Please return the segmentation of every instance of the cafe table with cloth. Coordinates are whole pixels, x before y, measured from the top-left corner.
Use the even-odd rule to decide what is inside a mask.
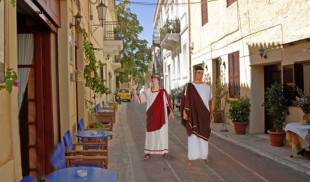
[[[291,147],[291,157],[293,157],[297,156],[298,152],[300,152],[303,150],[310,152],[309,144],[310,142],[310,125],[304,125],[300,123],[288,123],[285,127],[286,135],[286,139],[290,145]]]

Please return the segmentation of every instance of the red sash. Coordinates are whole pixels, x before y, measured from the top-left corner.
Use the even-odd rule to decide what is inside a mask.
[[[164,89],[160,89],[160,90],[154,101],[150,107],[147,111],[147,132],[150,132],[158,130],[166,123],[165,118],[165,108],[166,106],[164,104],[164,92],[165,92],[170,108],[172,108],[171,105],[169,98],[166,91]]]

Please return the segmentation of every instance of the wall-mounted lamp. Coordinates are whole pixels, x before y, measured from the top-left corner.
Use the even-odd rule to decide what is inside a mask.
[[[218,57],[217,60],[220,66],[221,63],[222,65],[222,58],[220,57]]]
[[[74,16],[75,20],[75,24],[72,24],[70,21],[69,27],[70,25],[70,29],[74,26],[79,26],[81,22],[82,17],[83,18],[79,13],[79,12]]]
[[[194,48],[194,43],[192,41],[190,48],[192,51]]]
[[[259,49],[259,51],[261,58],[263,58],[267,59],[267,51],[261,46]]]
[[[102,1],[102,0],[101,1],[98,5],[99,6],[96,6],[98,14],[98,18],[100,23],[100,27],[101,25],[103,28],[103,23],[106,18],[107,7]]]
[[[110,57],[109,52],[106,57],[106,60],[109,60]]]

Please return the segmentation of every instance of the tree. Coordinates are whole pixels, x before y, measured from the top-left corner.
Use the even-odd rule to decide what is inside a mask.
[[[151,59],[151,52],[150,48],[147,48],[147,40],[139,40],[138,35],[143,31],[143,27],[140,25],[136,14],[132,13],[130,9],[127,5],[130,4],[130,0],[125,0],[116,5],[118,20],[120,23],[119,35],[122,37],[123,43],[123,49],[121,53],[123,56],[121,59],[122,69],[123,67],[124,71],[120,73],[118,79],[121,83],[128,82],[131,76],[137,80],[141,79],[141,75],[145,75],[148,69],[148,64]]]

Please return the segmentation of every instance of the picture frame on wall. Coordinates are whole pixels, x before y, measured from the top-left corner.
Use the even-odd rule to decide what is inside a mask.
[[[0,4],[0,83],[4,81],[5,71],[5,30],[4,26],[5,14],[5,7],[4,5],[5,1],[1,1]]]

